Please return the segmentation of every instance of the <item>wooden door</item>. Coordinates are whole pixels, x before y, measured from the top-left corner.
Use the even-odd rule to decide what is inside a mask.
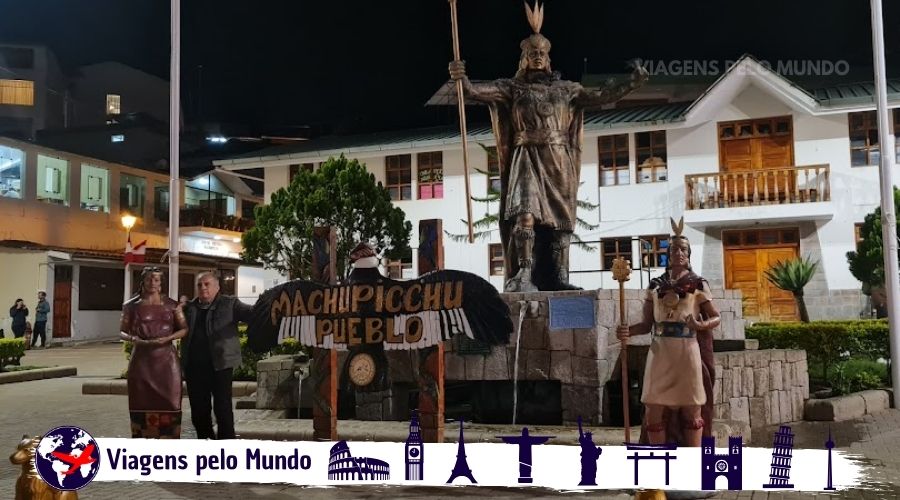
[[[725,176],[720,189],[723,195],[731,194],[733,199],[743,202],[748,202],[753,200],[776,201],[783,199],[793,193],[795,180],[788,168],[794,164],[792,127],[791,116],[733,122],[724,122],[719,124],[720,171],[724,173],[739,174],[747,174],[746,181],[744,176]],[[751,182],[749,176],[754,170],[783,168],[780,172],[768,172],[765,177],[757,176],[756,186]]]
[[[799,253],[798,241],[799,235],[796,229],[755,229],[740,231],[729,231],[724,234],[725,256],[725,289],[741,289],[743,297],[743,313],[746,318],[764,321],[791,321],[800,319],[795,299],[791,293],[777,288],[767,280],[764,273],[772,266],[779,262],[797,257]]]
[[[66,265],[54,265],[54,289],[52,311],[52,338],[67,338],[71,337],[71,303],[73,270],[72,266]]]

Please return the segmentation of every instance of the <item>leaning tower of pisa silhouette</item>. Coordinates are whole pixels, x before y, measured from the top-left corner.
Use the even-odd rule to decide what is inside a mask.
[[[771,468],[769,477],[770,477],[769,483],[763,485],[764,488],[778,488],[789,489],[795,486],[789,483],[792,453],[793,447],[793,434],[790,426],[782,425],[774,437]]]

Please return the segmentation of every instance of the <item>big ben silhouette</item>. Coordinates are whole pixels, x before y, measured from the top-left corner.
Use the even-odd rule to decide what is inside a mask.
[[[410,422],[410,430],[405,444],[406,480],[411,481],[419,481],[423,479],[423,455],[424,449],[422,441],[417,411],[413,410]]]

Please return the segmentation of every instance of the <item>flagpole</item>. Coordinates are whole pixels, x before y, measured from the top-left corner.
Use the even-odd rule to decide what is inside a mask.
[[[170,146],[169,162],[170,166],[169,197],[170,201],[169,210],[169,258],[168,291],[169,298],[178,299],[179,256],[180,198],[179,164],[180,146],[179,142],[180,130],[180,0],[171,0],[171,46],[170,69],[170,132],[169,136]]]
[[[883,27],[882,4],[881,0],[871,0],[872,35],[879,142],[881,146],[880,178],[881,200],[881,212],[885,284],[889,327],[891,356],[891,369],[892,387],[900,389],[900,349],[900,318],[896,315],[900,312],[895,301],[900,300],[900,271],[898,271],[898,248],[894,199],[894,183],[892,177],[895,149],[889,127],[889,110],[887,106],[886,79]]]

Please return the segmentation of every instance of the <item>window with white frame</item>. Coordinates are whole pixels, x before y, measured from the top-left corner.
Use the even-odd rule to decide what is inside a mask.
[[[38,155],[37,164],[37,179],[36,196],[38,201],[48,203],[68,206],[69,202],[68,192],[69,194],[69,162],[63,159],[42,155]]]
[[[25,154],[22,150],[0,144],[0,197],[23,199],[23,193],[22,193],[25,168]]]
[[[108,169],[88,164],[82,164],[81,169],[81,183],[80,206],[83,209],[99,212],[109,212],[109,173]]]

